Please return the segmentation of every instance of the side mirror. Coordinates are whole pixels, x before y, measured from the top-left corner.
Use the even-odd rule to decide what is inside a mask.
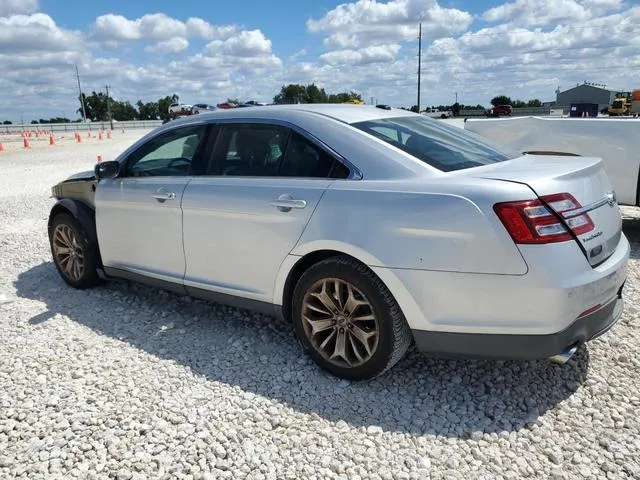
[[[97,179],[110,178],[114,178],[118,175],[120,168],[120,164],[116,161],[108,161],[104,162],[96,163],[94,170],[95,175]]]

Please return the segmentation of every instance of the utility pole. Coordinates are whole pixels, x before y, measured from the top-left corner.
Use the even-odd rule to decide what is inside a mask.
[[[85,110],[84,99],[82,93],[79,74],[77,64],[75,66],[76,70],[77,82],[78,84],[79,94],[81,105],[82,110],[83,122],[86,122],[86,114]]]
[[[455,103],[458,103],[458,92],[455,92],[455,99],[456,97]]]
[[[106,85],[107,105],[108,114],[110,123],[110,129],[113,130],[113,121],[110,108],[109,89],[109,85]]]
[[[421,86],[421,45],[422,39],[421,26],[421,22],[419,25],[419,36],[418,38],[419,42],[418,65],[418,79],[417,102],[417,108],[418,112],[416,113],[420,113],[421,108],[420,107],[421,98],[420,100]]]

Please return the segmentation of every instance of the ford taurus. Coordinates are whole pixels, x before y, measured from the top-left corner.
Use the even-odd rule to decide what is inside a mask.
[[[174,121],[150,132],[112,161],[103,162],[54,186],[48,231],[54,263],[64,282],[80,290],[116,278],[149,284],[183,294],[284,317],[289,320],[304,349],[318,365],[336,376],[356,380],[378,376],[398,362],[411,344],[428,354],[479,358],[568,360],[579,346],[611,329],[623,310],[622,292],[630,249],[621,227],[621,214],[599,158],[528,155],[506,151],[473,134],[440,121],[397,109],[347,105],[278,105],[211,112]]]

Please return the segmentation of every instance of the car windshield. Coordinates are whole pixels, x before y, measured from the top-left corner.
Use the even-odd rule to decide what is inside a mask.
[[[353,126],[382,140],[404,151],[430,165],[445,172],[475,167],[508,160],[515,158],[523,154],[514,151],[510,151],[504,147],[491,144],[489,140],[482,138],[476,134],[425,116],[412,116],[408,117],[386,118],[354,123]]]

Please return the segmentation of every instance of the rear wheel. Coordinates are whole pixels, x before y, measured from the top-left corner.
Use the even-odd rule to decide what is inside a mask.
[[[411,332],[398,304],[382,281],[367,267],[347,256],[341,256],[328,259],[313,266],[302,275],[294,290],[292,306],[292,317],[297,336],[312,359],[321,367],[335,376],[351,380],[364,380],[380,375],[395,365],[404,355],[411,342]]]
[[[65,282],[75,288],[84,289],[92,287],[98,284],[100,280],[97,273],[98,259],[97,246],[90,241],[86,231],[74,217],[67,213],[60,213],[53,218],[49,235],[51,251],[56,268]]]

